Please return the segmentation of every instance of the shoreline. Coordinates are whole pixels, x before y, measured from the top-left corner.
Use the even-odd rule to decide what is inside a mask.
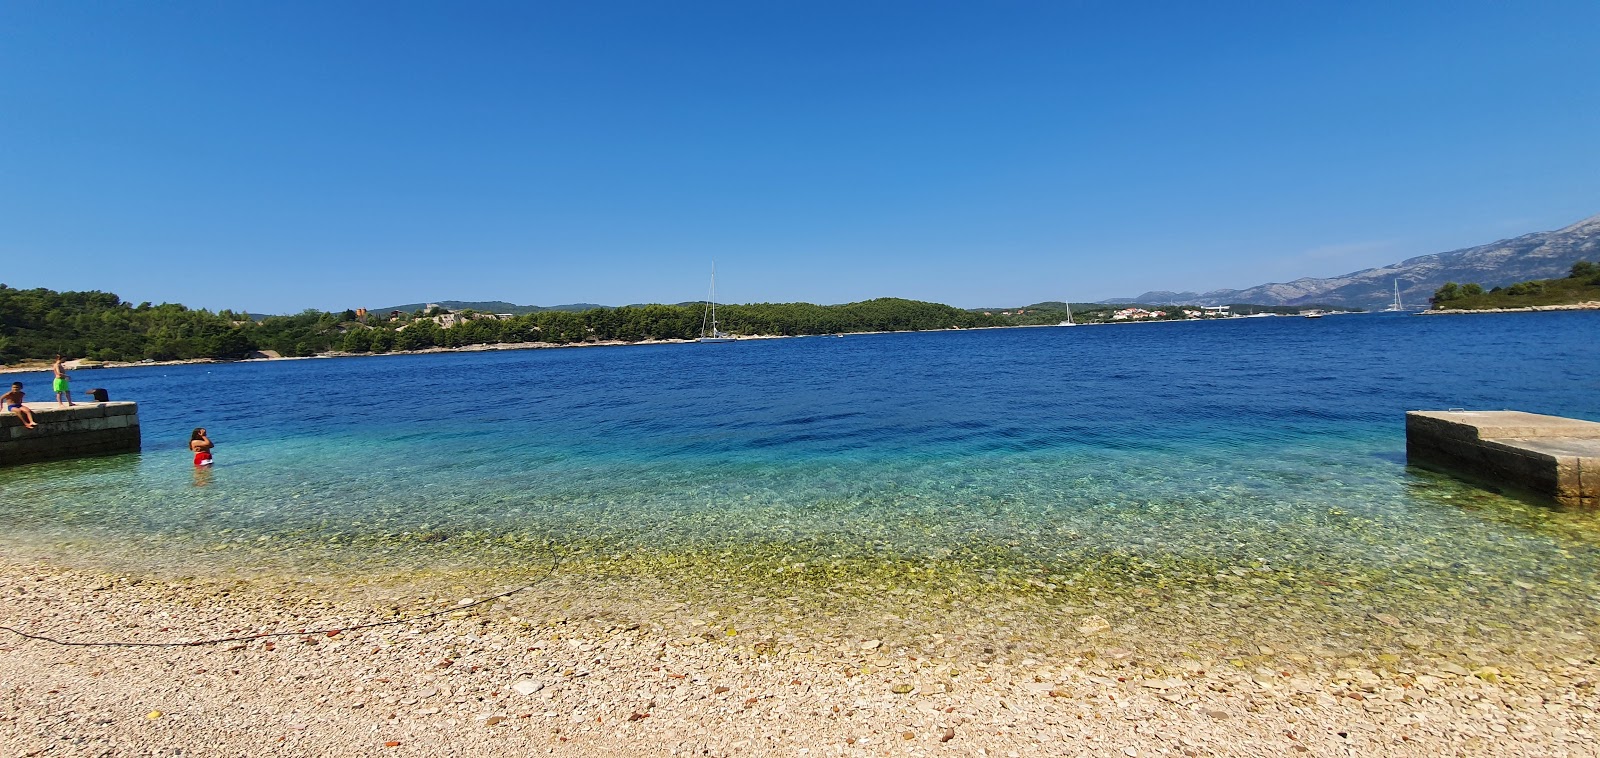
[[[113,368],[128,368],[212,364],[229,364],[337,358],[472,352],[650,345],[695,344],[697,340],[668,339],[635,341],[611,340],[562,344],[542,342],[486,343],[453,347],[434,347],[417,350],[393,350],[382,353],[354,353],[335,351],[309,356],[277,356],[250,358],[233,361],[205,358],[164,361],[99,362],[91,366],[69,365],[67,370],[73,372]],[[912,333],[1041,328],[1058,328],[1059,324],[1016,324],[998,326],[917,330],[868,331],[806,335],[750,335],[737,337],[736,341],[839,337]],[[1583,303],[1512,308],[1419,310],[1415,315],[1447,315],[1592,310],[1600,310],[1600,301],[1588,301]],[[1256,314],[1224,318],[1174,319],[1148,319],[1100,322],[1082,322],[1073,326],[1105,326],[1127,324],[1209,322],[1268,316],[1294,317],[1294,314]],[[0,374],[51,371],[52,362],[48,360],[35,360],[13,365],[0,365]],[[76,364],[78,359],[67,364]]]
[[[573,343],[525,342],[509,343],[484,343],[454,347],[434,347],[417,350],[393,350],[381,353],[355,353],[335,351],[309,356],[269,356],[230,361],[211,358],[199,358],[167,361],[97,362],[91,366],[74,365],[81,359],[66,362],[69,373],[94,370],[188,365],[239,364],[265,362],[451,353],[605,347],[696,344],[697,340],[666,339],[633,341],[613,340]],[[917,330],[870,331],[803,335],[745,335],[737,337],[736,342],[746,341],[902,334],[997,330],[1002,329],[1055,328],[1057,324],[1017,324],[1000,326]],[[0,365],[0,374],[42,372],[52,370],[52,360],[36,360],[14,365]],[[1076,326],[1103,326],[1126,323],[1157,323],[1143,320],[1139,321],[1082,323]],[[1183,320],[1163,320],[1159,323],[1177,323]],[[1224,319],[1193,319],[1193,321],[1212,321]]]
[[[1500,313],[1522,313],[1558,311],[1600,310],[1600,301],[1585,301],[1587,302],[1556,305],[1533,306],[1510,308],[1462,309],[1447,309],[1419,311],[1417,315],[1450,315]]]
[[[65,647],[0,631],[7,664],[0,681],[11,693],[0,721],[0,742],[20,755],[146,752],[155,747],[238,754],[493,755],[526,750],[559,755],[859,755],[918,752],[958,755],[1594,755],[1600,748],[1600,662],[1593,657],[1517,674],[1450,664],[1426,671],[1268,669],[1200,659],[1140,665],[1136,650],[1090,657],[1066,652],[1005,661],[964,648],[933,628],[896,639],[833,638],[810,644],[762,634],[737,634],[713,624],[693,635],[663,627],[651,609],[552,594],[537,575],[528,591],[468,608],[490,593],[462,576],[433,588],[383,582],[340,588],[308,579],[166,579],[64,568],[48,559],[0,558],[0,592],[11,599],[0,624],[60,639],[179,643],[173,647]],[[286,630],[292,634],[202,645],[196,639],[249,636]],[[354,626],[374,621],[401,622],[357,631]]]
[[[309,356],[284,356],[249,358],[233,361],[205,358],[164,361],[98,362],[92,366],[68,366],[68,372],[92,371],[104,369],[140,368],[184,365],[239,364],[343,358],[350,358],[471,352],[484,352],[504,350],[527,350],[681,344],[694,344],[697,340],[643,340],[632,342],[616,340],[574,343],[521,342],[515,343],[484,343],[454,347],[434,347],[415,350],[393,350],[381,353],[355,353],[335,351]],[[0,373],[28,373],[52,370],[52,361],[39,361],[16,365],[0,365]],[[780,335],[739,336],[738,341],[789,339],[796,337]]]

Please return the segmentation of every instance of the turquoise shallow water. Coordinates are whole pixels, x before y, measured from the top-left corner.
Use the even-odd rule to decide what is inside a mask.
[[[143,454],[0,470],[0,544],[76,564],[193,574],[516,575],[562,555],[562,577],[584,593],[628,583],[745,623],[832,624],[848,609],[856,620],[988,629],[988,637],[1039,638],[1073,646],[1104,638],[1142,647],[1255,649],[1276,644],[1444,655],[1451,646],[1558,655],[1590,647],[1600,609],[1600,515],[1552,509],[1404,465],[1403,411],[1417,408],[1512,408],[1600,420],[1600,366],[1595,313],[1454,317],[1367,316],[857,336],[748,342],[382,357],[84,371],[74,381],[142,402]],[[206,426],[218,444],[215,470],[194,472],[184,448],[192,427]]]

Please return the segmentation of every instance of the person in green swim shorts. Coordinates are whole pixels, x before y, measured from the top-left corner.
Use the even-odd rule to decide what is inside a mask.
[[[53,385],[57,404],[71,406],[75,404],[71,401],[70,380],[63,365],[64,359],[61,354],[57,354],[53,365],[54,375]]]

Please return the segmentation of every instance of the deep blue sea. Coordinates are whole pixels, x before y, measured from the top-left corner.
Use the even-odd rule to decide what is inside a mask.
[[[0,470],[0,547],[74,565],[190,575],[296,573],[364,579],[443,572],[514,575],[561,555],[560,574],[584,592],[639,585],[747,624],[841,624],[840,608],[880,622],[983,630],[989,638],[1049,637],[1073,646],[1106,634],[1126,645],[1180,648],[1211,644],[1254,651],[1293,641],[1334,654],[1448,655],[1455,647],[1558,654],[1592,646],[1600,611],[1600,514],[1557,510],[1405,465],[1404,411],[1414,409],[1516,409],[1600,421],[1600,312],[1443,316],[1385,314],[844,336],[688,344],[361,357],[77,371],[73,386],[140,402],[143,453]],[[186,448],[190,429],[204,426],[217,444],[215,469],[196,472]],[[47,389],[46,374],[14,377]]]

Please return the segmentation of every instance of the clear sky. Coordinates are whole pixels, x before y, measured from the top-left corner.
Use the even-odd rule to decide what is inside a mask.
[[[1148,289],[1205,290],[1340,273],[1568,224],[1600,212],[1600,2],[1107,2],[776,1],[570,2],[75,2],[10,0],[0,5],[0,281],[12,287],[112,290],[127,299],[274,313],[437,300],[506,300],[521,304],[679,302],[703,297],[714,258],[721,301],[840,303],[890,295],[975,307],[1136,295]]]

